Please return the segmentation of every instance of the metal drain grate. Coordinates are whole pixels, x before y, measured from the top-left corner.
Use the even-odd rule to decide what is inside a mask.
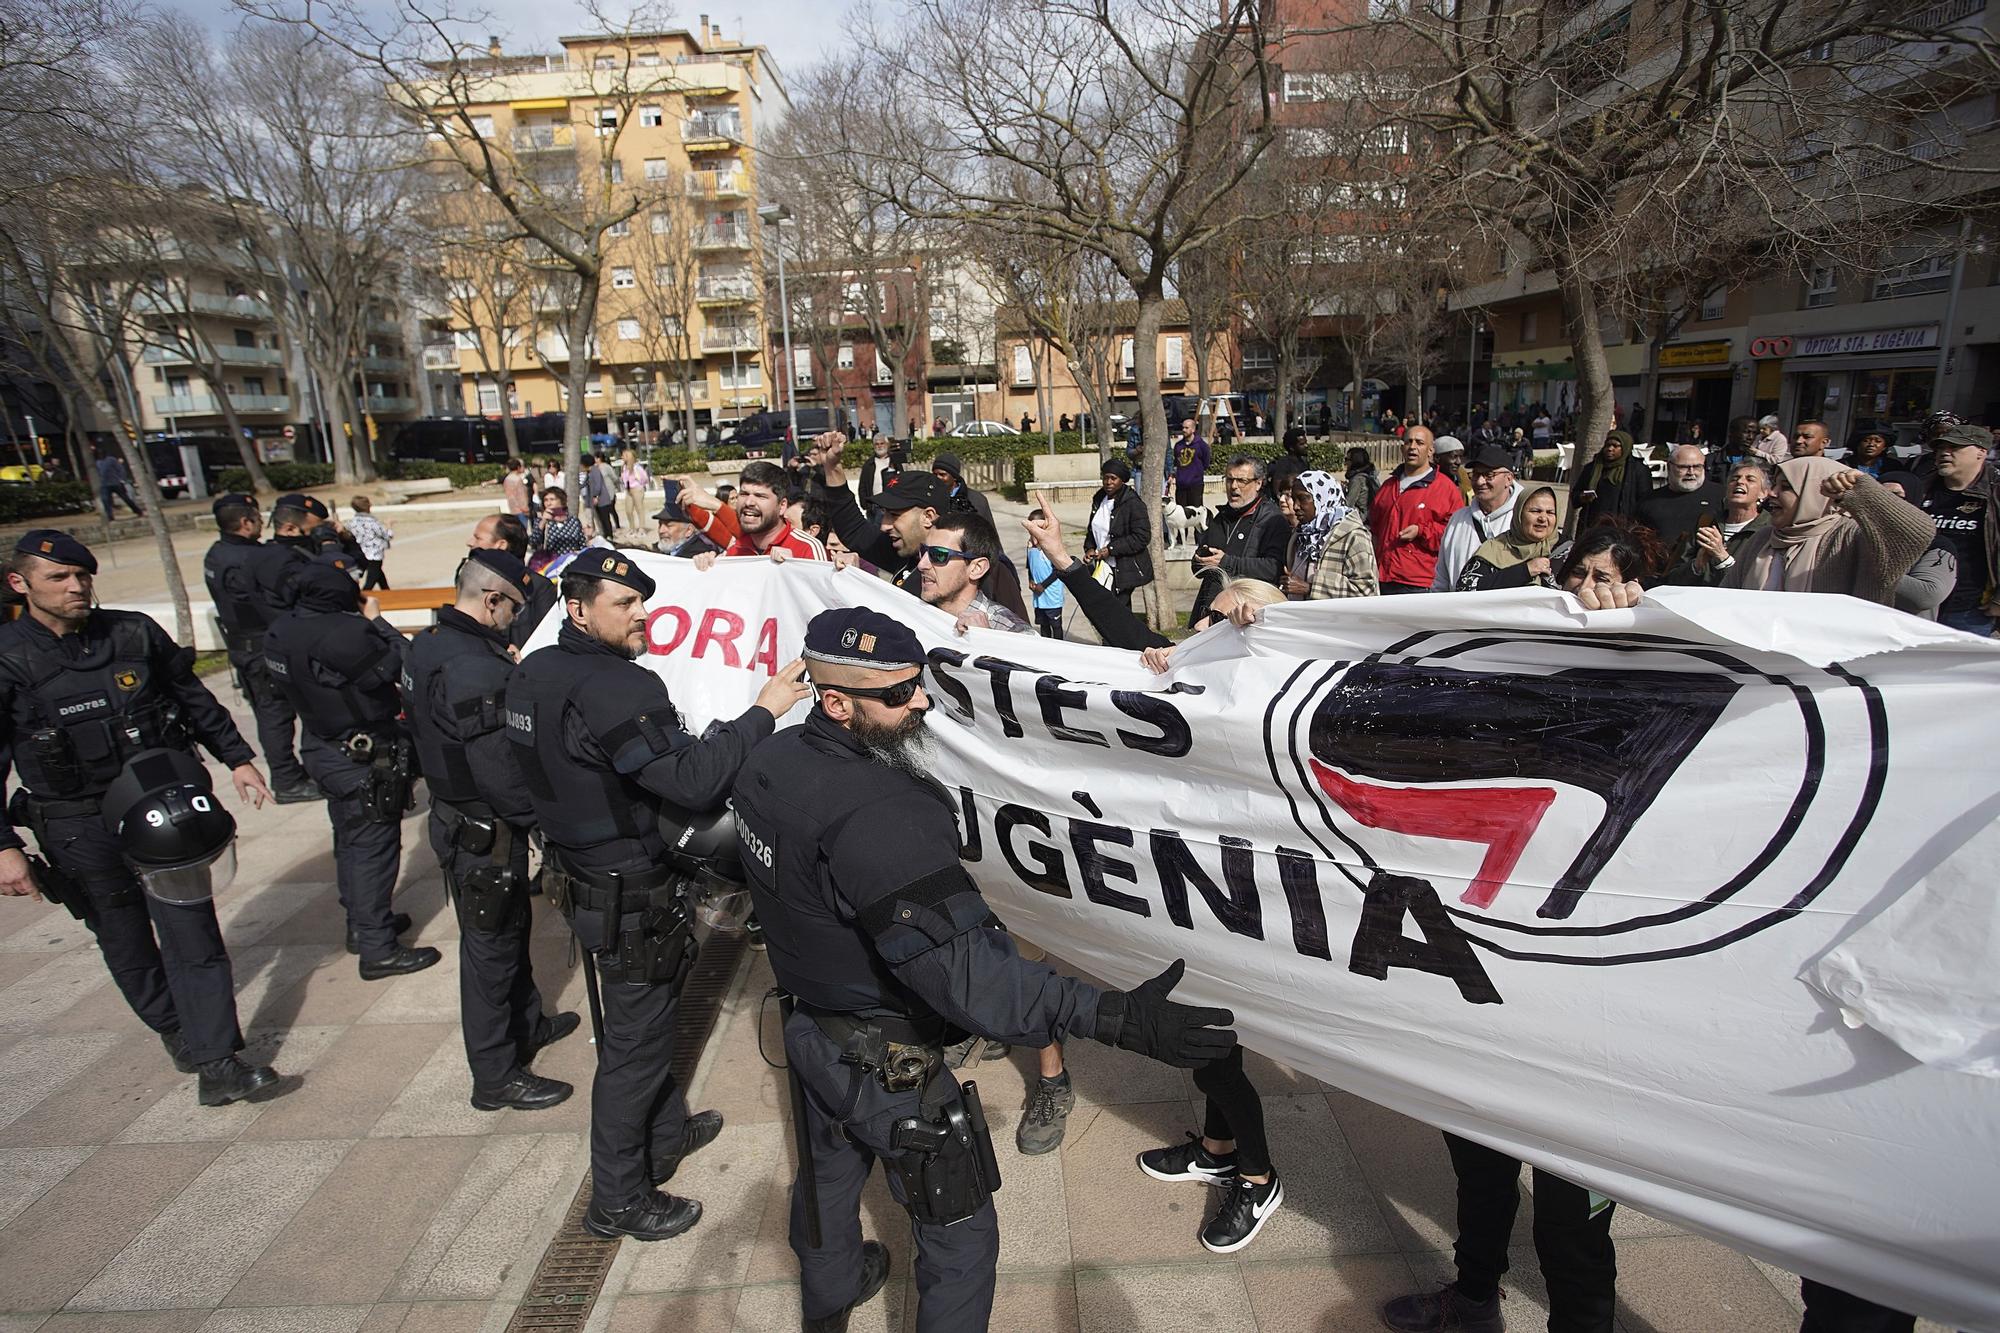
[[[538,1264],[527,1291],[508,1324],[508,1333],[577,1333],[587,1322],[621,1242],[600,1239],[581,1228],[591,1191],[591,1178],[587,1172],[560,1226]],[[713,1030],[745,948],[745,937],[740,933],[712,934],[702,941],[699,960],[683,986],[678,1008],[679,1028],[670,1065],[674,1077],[684,1085],[694,1072]]]

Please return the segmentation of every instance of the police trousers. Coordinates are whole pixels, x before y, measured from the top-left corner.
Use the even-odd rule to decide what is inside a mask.
[[[391,903],[400,868],[402,824],[377,822],[368,815],[362,797],[369,766],[354,762],[338,747],[307,732],[300,751],[307,772],[328,793],[327,810],[332,829],[338,895],[363,959],[374,962],[390,956],[399,946],[392,925]]]
[[[521,1069],[521,1054],[530,1044],[543,1016],[543,1001],[533,978],[529,947],[533,918],[528,893],[528,831],[515,829],[510,858],[516,901],[506,927],[498,933],[481,932],[470,925],[457,888],[460,879],[492,861],[452,846],[453,821],[433,802],[428,828],[431,845],[452,891],[460,927],[460,990],[462,1035],[475,1088],[496,1089],[508,1081]]]
[[[1550,1333],[1611,1333],[1614,1324],[1616,1266],[1610,1231],[1615,1205],[1607,1200],[1594,1214],[1589,1190],[1535,1167],[1532,1179],[1535,1199],[1533,1239],[1548,1294]],[[1519,1160],[1446,1132],[1445,1139],[1457,1177],[1457,1236],[1455,1247],[1459,1290],[1471,1301],[1490,1299],[1508,1267],[1508,1245],[1519,1200]]]
[[[1801,1295],[1806,1307],[1800,1333],[1914,1333],[1915,1316],[1894,1310],[1863,1298],[1808,1278],[1801,1278]]]
[[[212,902],[170,905],[144,895],[97,814],[49,818],[43,854],[87,892],[91,906],[87,921],[114,981],[137,1016],[155,1032],[181,1031],[196,1064],[224,1058],[243,1047],[234,995],[233,972]]]
[[[785,1028],[786,1055],[804,1090],[822,1244],[810,1248],[802,1194],[795,1182],[790,1213],[790,1243],[801,1265],[802,1315],[808,1320],[835,1313],[857,1298],[862,1269],[861,1196],[876,1159],[896,1156],[889,1141],[895,1121],[919,1114],[919,1091],[890,1093],[872,1076],[863,1075],[851,1116],[843,1123],[838,1117],[849,1096],[855,1067],[840,1062],[840,1051],[806,1013],[794,1013]],[[995,1294],[999,1231],[996,1209],[990,1198],[977,1214],[947,1227],[913,1222],[918,1333],[975,1333],[988,1327]],[[890,1171],[887,1182],[898,1203],[908,1206],[900,1176]]]
[[[232,654],[229,658],[239,674],[244,694],[253,714],[260,747],[269,768],[269,776],[273,787],[279,789],[303,785],[308,778],[294,751],[295,712],[290,702],[271,680],[262,654]]]

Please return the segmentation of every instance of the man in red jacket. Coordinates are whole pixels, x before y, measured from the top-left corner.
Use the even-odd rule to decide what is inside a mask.
[[[1404,439],[1404,461],[1398,472],[1380,487],[1369,509],[1368,520],[1373,539],[1381,589],[1384,595],[1430,591],[1443,533],[1454,511],[1465,506],[1464,496],[1457,484],[1433,467],[1434,439],[1428,427],[1411,426]]]

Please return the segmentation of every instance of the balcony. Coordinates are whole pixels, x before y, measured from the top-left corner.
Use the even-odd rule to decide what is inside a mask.
[[[134,310],[143,314],[179,316],[190,313],[220,315],[243,319],[269,320],[274,316],[269,303],[247,295],[233,296],[221,293],[195,292],[170,296],[156,293],[142,293],[134,299]]]
[[[382,395],[366,397],[367,410],[372,414],[409,412],[416,409],[417,403],[415,397]]]
[[[682,129],[684,145],[689,151],[705,151],[730,148],[741,142],[742,126],[740,118],[733,116],[694,116],[684,119]]]
[[[459,350],[455,342],[427,344],[422,350],[422,363],[425,370],[437,370],[456,369],[459,364]]]
[[[401,321],[378,315],[370,315],[366,321],[365,326],[367,332],[400,337],[404,329]]]
[[[246,365],[279,366],[284,364],[285,354],[281,349],[258,347],[243,347],[230,344],[220,344],[214,349],[219,360],[226,365]],[[147,347],[142,354],[142,362],[149,364],[191,364],[197,359],[192,350],[180,347],[173,348]]]
[[[408,358],[401,356],[367,356],[360,359],[360,369],[366,373],[399,374],[405,372],[408,367]]]
[[[747,174],[735,171],[697,170],[689,173],[686,179],[687,193],[695,199],[717,200],[746,198],[748,194]]]
[[[211,393],[190,393],[181,395],[159,395],[152,399],[153,411],[160,416],[219,415],[221,410]],[[229,395],[230,404],[240,413],[289,413],[292,401],[289,395],[249,394],[232,391]]]
[[[735,351],[751,351],[759,348],[759,332],[753,327],[736,327],[710,328],[703,331],[701,347],[705,353],[719,353]]]
[[[512,132],[512,144],[516,153],[565,151],[573,147],[573,126],[565,125],[538,125],[516,126]]]
[[[753,301],[757,294],[756,285],[751,279],[743,277],[705,277],[699,280],[697,291],[697,301],[701,304],[729,304]]]
[[[695,233],[695,248],[703,251],[748,249],[752,246],[748,226],[710,226],[701,226]]]

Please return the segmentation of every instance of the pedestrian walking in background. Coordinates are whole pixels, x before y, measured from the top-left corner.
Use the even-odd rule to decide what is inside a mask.
[[[507,465],[508,469],[502,480],[502,485],[505,507],[507,512],[522,520],[523,524],[532,530],[533,524],[533,503],[531,492],[533,482],[522,460],[518,458],[510,458]]]
[[[616,493],[608,465],[593,455],[586,453],[580,458],[582,505],[593,517],[598,535],[610,542],[614,540],[617,524]]]
[[[393,541],[393,530],[372,515],[372,502],[368,496],[354,496],[350,503],[355,513],[347,525],[348,533],[359,543],[363,575],[361,586],[363,590],[390,588],[383,570],[383,562]]]
[[[136,502],[131,487],[131,477],[122,459],[112,453],[100,453],[95,462],[99,498],[104,510],[107,523],[114,518],[113,500],[120,498],[135,515],[143,516],[144,512]]]
[[[647,521],[647,492],[652,480],[648,467],[630,448],[623,452],[619,474],[619,481],[626,501],[629,527],[643,530]]]

